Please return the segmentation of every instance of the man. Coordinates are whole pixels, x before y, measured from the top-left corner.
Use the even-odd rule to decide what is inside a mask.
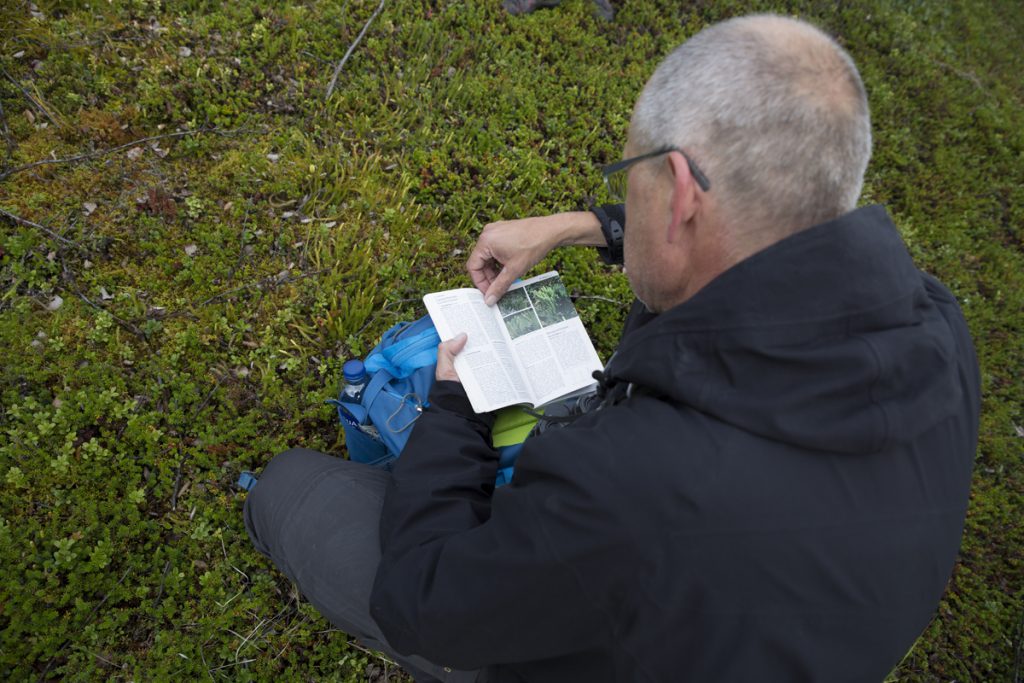
[[[639,301],[617,351],[601,375],[600,405],[568,425],[527,440],[510,486],[493,490],[497,456],[489,444],[490,415],[474,415],[451,364],[465,339],[440,345],[435,389],[392,475],[363,475],[352,464],[299,450],[275,458],[248,501],[246,515],[254,540],[334,623],[403,658],[419,677],[496,681],[879,681],[900,661],[934,613],[957,554],[966,509],[979,412],[979,378],[971,340],[954,298],[934,279],[916,269],[882,207],[854,208],[870,153],[870,125],[864,88],[851,59],[825,35],[801,21],[755,15],[711,26],[682,45],[659,66],[636,103],[623,161],[606,171],[610,189],[625,194],[626,207],[488,225],[468,263],[474,281],[491,301],[557,244],[603,244],[612,258],[622,241],[627,276]],[[356,621],[366,597],[353,596],[352,564],[365,563],[372,524],[326,532],[349,523],[354,506],[382,498],[379,560],[369,604],[375,624]]]

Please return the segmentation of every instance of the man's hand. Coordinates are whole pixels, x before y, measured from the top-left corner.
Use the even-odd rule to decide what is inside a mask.
[[[436,381],[451,381],[462,383],[454,367],[454,359],[467,343],[468,337],[465,333],[461,333],[452,339],[441,343],[438,347],[438,354],[435,375]]]
[[[599,222],[592,212],[568,212],[546,216],[496,222],[486,225],[467,262],[467,268],[474,284],[485,296],[485,304],[492,305],[506,292],[511,284],[534,266],[556,246],[571,244],[603,245],[604,241]]]

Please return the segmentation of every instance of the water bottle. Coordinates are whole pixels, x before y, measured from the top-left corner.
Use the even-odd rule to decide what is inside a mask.
[[[347,361],[343,366],[343,376],[346,383],[342,391],[342,401],[358,404],[362,398],[362,394],[367,382],[367,376],[364,364],[361,360],[356,359]]]
[[[363,424],[353,415],[351,411],[345,408],[345,403],[359,405],[368,381],[368,377],[364,364],[361,360],[355,359],[346,362],[343,366],[343,376],[345,383],[339,398],[342,417],[350,426],[378,441],[380,440],[379,432],[373,425]]]

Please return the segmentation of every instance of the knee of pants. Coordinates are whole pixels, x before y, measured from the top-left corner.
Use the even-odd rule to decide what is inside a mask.
[[[274,456],[265,466],[259,477],[259,482],[262,483],[266,480],[278,479],[297,472],[301,473],[321,463],[326,459],[333,459],[334,457],[321,452],[306,448],[296,447],[284,451]]]
[[[258,550],[267,555],[267,549],[260,539],[261,534],[265,534],[286,505],[293,499],[299,485],[308,480],[309,473],[318,465],[322,465],[324,459],[332,457],[319,452],[304,448],[292,448],[273,457],[260,474],[256,485],[249,491],[244,507],[244,522],[251,539]]]

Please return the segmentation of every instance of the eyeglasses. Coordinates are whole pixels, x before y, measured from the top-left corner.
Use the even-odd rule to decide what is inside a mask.
[[[625,201],[627,186],[628,168],[637,162],[675,151],[680,153],[686,160],[690,171],[700,188],[705,192],[709,191],[711,185],[709,180],[690,157],[678,147],[664,147],[655,151],[620,161],[602,168],[603,179],[612,197],[620,201]]]

